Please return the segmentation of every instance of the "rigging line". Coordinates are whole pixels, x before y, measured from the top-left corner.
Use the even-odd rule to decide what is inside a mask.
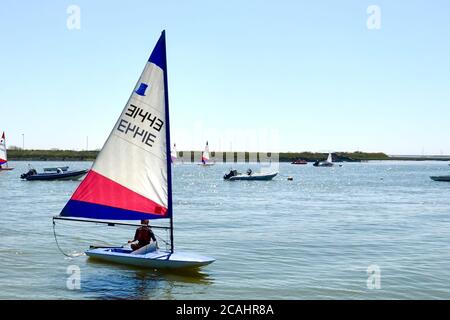
[[[54,220],[53,221],[53,231],[54,237],[56,244],[57,247],[60,252],[65,256],[70,258],[74,258],[78,256],[77,255],[73,255],[65,253],[61,248],[57,239],[56,230],[56,224]]]

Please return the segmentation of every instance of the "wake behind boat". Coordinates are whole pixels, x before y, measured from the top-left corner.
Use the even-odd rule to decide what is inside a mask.
[[[97,247],[85,251],[89,257],[106,261],[154,269],[159,268],[171,269],[196,268],[207,265],[215,261],[214,259],[193,253],[174,251],[171,161],[169,114],[167,83],[167,69],[165,32],[163,31],[122,113],[90,170],[59,215],[52,220],[67,220],[100,223],[130,225],[126,223],[112,223],[107,220],[141,220],[141,228],[150,219],[169,219],[169,226],[151,226],[170,231],[169,249],[163,250],[150,243],[133,251],[131,248],[119,247]]]
[[[237,170],[230,170],[230,172],[229,173],[224,175],[224,180],[235,181],[242,180],[253,181],[251,180],[258,181],[268,181],[273,179],[278,173],[279,172],[265,173],[253,173],[251,169],[248,169],[246,174],[239,173]]]
[[[47,172],[42,173],[38,173],[34,168],[30,168],[29,171],[21,175],[20,178],[29,181],[43,181],[66,180],[77,180],[84,176],[88,171],[87,169],[79,170],[68,171],[68,170],[64,171],[64,170],[60,168],[56,168],[56,170],[47,170]]]

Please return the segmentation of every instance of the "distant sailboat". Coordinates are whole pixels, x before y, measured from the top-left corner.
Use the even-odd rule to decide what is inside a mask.
[[[313,165],[317,167],[330,167],[334,166],[332,155],[332,153],[329,153],[327,159],[328,160],[322,161],[316,161]]]
[[[176,144],[174,144],[172,149],[171,152],[171,159],[172,163],[174,163],[178,160],[178,156],[176,148]]]
[[[214,162],[210,162],[210,155],[208,142],[207,140],[206,145],[204,151],[202,152],[201,161],[200,165],[205,166],[211,166],[215,164]]]
[[[0,170],[4,171],[8,170],[12,170],[15,168],[10,168],[8,167],[7,152],[6,144],[5,133],[3,132],[1,137],[0,140]]]
[[[215,259],[191,253],[174,252],[171,161],[166,51],[165,32],[163,31],[125,107],[87,176],[78,187],[58,217],[54,217],[54,221],[59,219],[122,225],[141,225],[126,223],[110,222],[110,220],[130,220],[169,219],[170,227],[155,226],[151,228],[169,229],[170,233],[170,249],[164,250],[148,245],[134,252],[129,247],[93,247],[85,252],[90,257],[112,262],[149,268],[196,268],[212,263]]]

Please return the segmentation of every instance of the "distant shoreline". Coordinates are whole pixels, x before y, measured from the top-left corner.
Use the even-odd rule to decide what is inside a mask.
[[[7,151],[9,160],[24,161],[94,161],[99,152],[94,150],[90,151],[59,150],[28,150],[12,149]],[[276,154],[264,153],[260,155],[254,152],[226,152],[228,158],[233,157],[235,162],[247,161],[264,161],[271,158],[274,159],[278,158],[279,162],[291,162],[300,159],[304,160],[308,162],[313,162],[317,160],[325,160],[329,153],[297,152],[283,152]],[[450,161],[450,156],[389,156],[384,153],[350,152],[333,152],[333,161],[340,162],[360,162],[378,160],[398,160],[421,161],[429,160],[446,161]],[[188,159],[193,162],[198,162],[196,155],[200,155],[202,151],[178,151],[180,157],[187,155]],[[213,159],[219,156],[219,153],[211,152],[211,158]],[[222,153],[223,161],[225,158],[225,152]],[[261,158],[263,154],[265,159]]]

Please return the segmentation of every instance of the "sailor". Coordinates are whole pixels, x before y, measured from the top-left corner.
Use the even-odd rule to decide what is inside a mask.
[[[138,228],[137,229],[133,240],[129,240],[128,243],[130,243],[133,251],[143,247],[149,244],[150,244],[151,240],[155,242],[156,242],[156,239],[154,234],[149,225],[149,220],[141,220],[141,222],[142,226]]]

